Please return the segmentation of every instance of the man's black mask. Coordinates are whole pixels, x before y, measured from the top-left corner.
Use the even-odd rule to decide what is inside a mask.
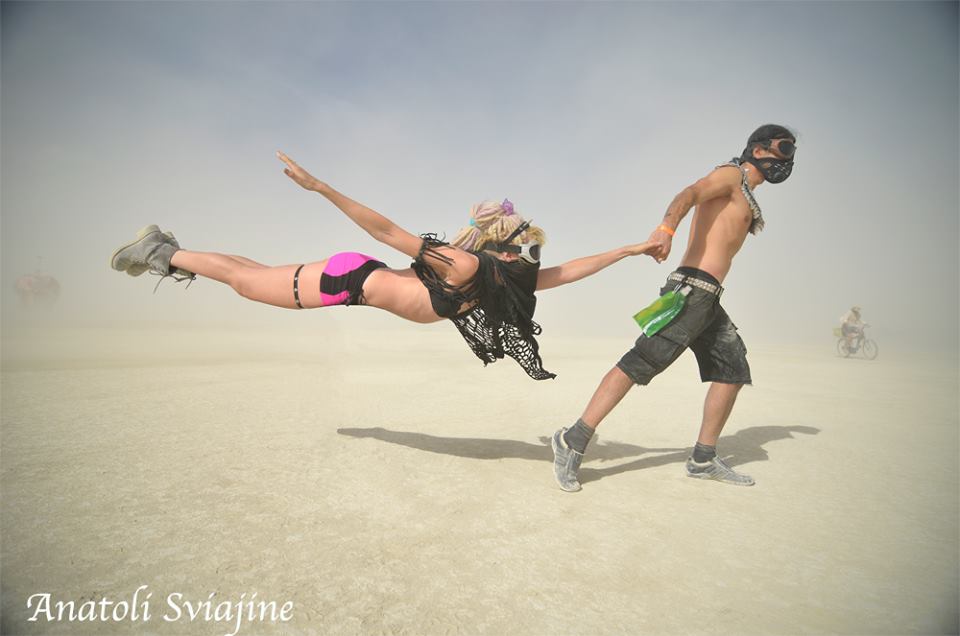
[[[794,164],[794,160],[782,160],[771,157],[767,157],[758,159],[751,156],[745,160],[756,166],[767,182],[774,184],[780,183],[786,180],[792,172]]]
[[[778,149],[784,154],[790,157],[789,159],[780,159],[773,157],[755,158],[753,155],[753,145],[746,151],[741,159],[744,162],[749,162],[756,166],[763,176],[766,181],[775,184],[785,181],[790,175],[794,165],[793,154],[795,151],[795,145],[791,142],[785,141],[781,141]],[[766,144],[761,144],[761,147],[768,148],[771,146],[768,141]]]

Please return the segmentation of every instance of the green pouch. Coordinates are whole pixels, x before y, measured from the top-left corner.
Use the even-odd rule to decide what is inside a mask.
[[[692,289],[691,285],[686,285],[677,290],[668,291],[648,306],[637,313],[633,317],[642,330],[644,335],[651,337],[669,324],[681,311],[685,305],[686,297]]]

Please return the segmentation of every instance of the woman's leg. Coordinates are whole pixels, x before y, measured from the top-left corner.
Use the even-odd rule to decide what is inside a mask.
[[[237,293],[246,298],[275,306],[292,309],[298,308],[294,300],[293,279],[299,265],[267,266],[251,261],[255,265],[249,265],[230,256],[218,253],[179,250],[172,257],[171,264],[175,267],[230,285]],[[303,265],[298,280],[300,301],[304,308],[320,307],[319,279],[326,264],[325,260]]]
[[[270,267],[263,264],[242,256],[234,255],[226,255],[230,258],[242,264],[244,264],[250,267],[263,268]]]

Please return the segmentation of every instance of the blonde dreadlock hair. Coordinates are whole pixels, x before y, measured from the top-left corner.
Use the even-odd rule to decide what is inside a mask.
[[[471,207],[470,224],[459,231],[455,238],[451,241],[451,245],[475,252],[483,251],[487,245],[499,243],[505,239],[524,222],[523,218],[514,212],[512,203],[506,199],[501,203],[486,200]],[[541,228],[531,225],[513,240],[513,244],[536,243],[541,245],[545,244],[545,234]]]

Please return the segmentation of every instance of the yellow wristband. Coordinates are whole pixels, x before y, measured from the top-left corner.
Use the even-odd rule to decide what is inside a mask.
[[[675,235],[675,230],[674,230],[667,226],[663,224],[662,224],[656,229],[664,231],[672,237]]]

